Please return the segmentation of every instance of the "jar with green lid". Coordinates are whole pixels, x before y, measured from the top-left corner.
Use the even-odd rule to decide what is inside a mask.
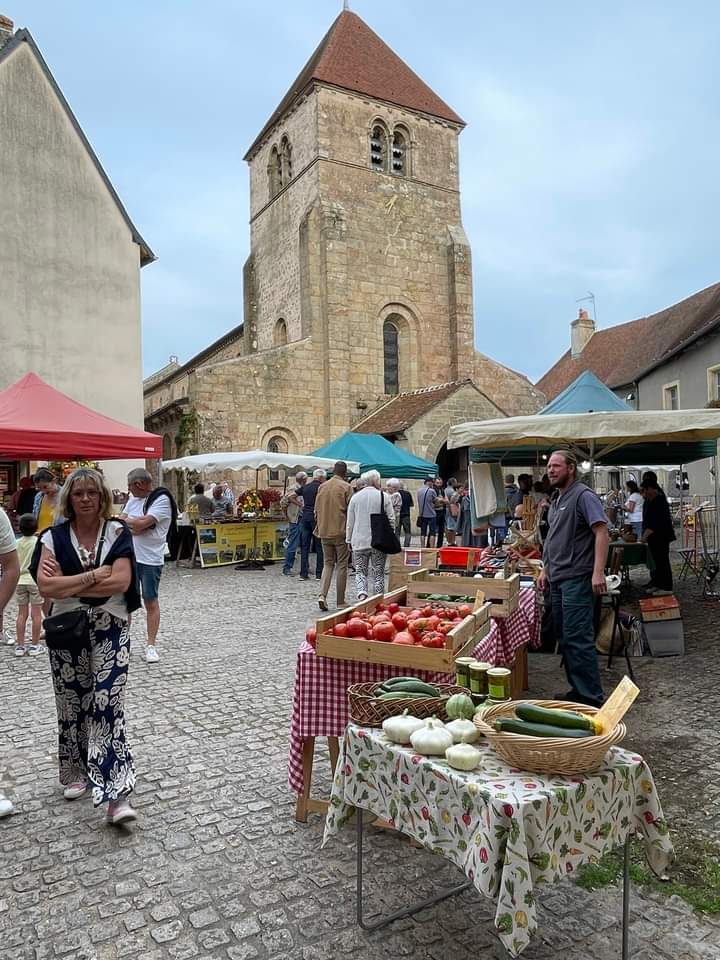
[[[470,689],[470,672],[469,670],[470,664],[475,663],[474,658],[470,657],[460,657],[455,661],[456,677],[456,685]]]
[[[505,701],[511,698],[510,688],[511,670],[503,667],[493,667],[487,671],[488,694],[490,699],[494,701]]]
[[[471,693],[484,697],[488,695],[488,686],[487,675],[492,665],[481,661],[474,660],[469,664],[470,678],[470,687]]]

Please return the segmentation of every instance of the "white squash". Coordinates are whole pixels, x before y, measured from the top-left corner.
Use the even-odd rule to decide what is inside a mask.
[[[479,730],[471,720],[459,718],[446,724],[446,729],[450,731],[453,737],[454,744],[462,742],[471,743],[479,737]]]
[[[416,752],[425,756],[444,755],[447,748],[453,745],[453,735],[440,720],[434,719],[428,719],[424,726],[413,733],[410,738],[411,745]]]
[[[393,742],[397,744],[409,744],[411,735],[425,725],[425,721],[409,715],[407,709],[400,715],[390,717],[383,721],[382,726],[383,731],[388,738]]]
[[[459,743],[448,748],[445,752],[445,757],[450,766],[459,770],[467,772],[476,768],[480,762],[481,754],[477,749],[468,743]]]

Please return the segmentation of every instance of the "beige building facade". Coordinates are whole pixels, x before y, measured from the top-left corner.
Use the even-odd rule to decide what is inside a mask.
[[[28,31],[13,32],[12,23],[0,16],[0,190],[0,253],[2,350],[0,354],[0,389],[4,389],[31,370],[58,390],[104,414],[139,428],[143,426],[140,288],[140,267],[154,259],[152,253],[135,229]],[[113,486],[124,487],[127,463],[109,462],[102,465]]]
[[[527,379],[475,352],[471,251],[462,225],[457,140],[465,123],[353,12],[342,12],[249,150],[251,252],[244,269],[244,323],[184,365],[173,362],[145,383],[145,427],[164,435],[168,453],[263,447],[309,452],[352,428],[393,397],[434,384],[474,380],[500,409],[515,413],[535,411],[543,399]],[[451,415],[477,418],[487,406],[479,391],[466,391],[467,409]]]

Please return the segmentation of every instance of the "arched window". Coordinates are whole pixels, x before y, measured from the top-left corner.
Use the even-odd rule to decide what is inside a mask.
[[[268,166],[268,178],[270,199],[276,196],[280,190],[282,185],[282,174],[280,157],[276,146],[273,146],[270,155]]]
[[[271,453],[284,453],[288,452],[287,443],[285,439],[281,436],[274,436],[267,442],[267,450]],[[268,470],[268,479],[270,483],[279,483],[284,482],[283,471],[275,470]]]
[[[404,130],[398,128],[393,132],[391,167],[391,172],[396,175],[401,176],[405,176],[408,172],[408,146],[409,138]]]
[[[172,458],[172,442],[171,438],[169,434],[165,433],[163,436],[163,459],[168,460]]]
[[[371,169],[381,172],[387,172],[388,166],[388,137],[385,128],[380,124],[376,124],[372,129],[370,141],[370,161]]]
[[[280,146],[280,180],[283,187],[287,185],[292,178],[292,149],[287,136],[283,136]]]
[[[286,345],[288,342],[288,337],[286,321],[282,318],[279,318],[275,326],[273,334],[273,345],[276,346]]]
[[[395,395],[399,393],[399,334],[398,327],[390,320],[386,320],[383,325],[384,384],[384,390],[386,394]]]

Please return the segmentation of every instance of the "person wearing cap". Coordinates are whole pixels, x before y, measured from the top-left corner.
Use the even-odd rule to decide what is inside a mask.
[[[568,450],[558,450],[549,457],[547,470],[553,493],[548,518],[549,529],[543,548],[544,567],[538,582],[539,589],[543,591],[550,585],[553,620],[570,689],[566,694],[558,694],[557,698],[600,707],[604,700],[595,646],[594,614],[596,597],[607,592],[605,569],[608,547],[608,522],[602,503],[597,495],[577,478],[577,460]]]
[[[417,492],[418,514],[418,521],[421,537],[421,547],[425,539],[424,546],[428,548],[434,546],[434,539],[437,529],[437,515],[435,504],[437,497],[435,486],[435,479],[432,475],[425,478],[424,486]]]

